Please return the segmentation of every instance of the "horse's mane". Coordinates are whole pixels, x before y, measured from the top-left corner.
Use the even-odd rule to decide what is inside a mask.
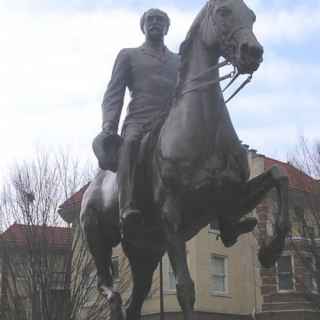
[[[202,9],[196,17],[191,26],[187,34],[185,40],[181,44],[179,49],[180,61],[180,65],[178,73],[178,82],[176,87],[175,94],[172,98],[168,103],[163,109],[161,113],[156,116],[152,122],[153,124],[151,128],[151,135],[150,139],[151,141],[150,145],[153,146],[155,144],[160,130],[168,116],[171,110],[174,106],[185,77],[187,70],[188,54],[195,36],[203,20],[207,14],[208,9],[210,0]]]
[[[190,49],[193,42],[195,36],[198,31],[201,24],[203,20],[207,14],[207,12],[209,5],[209,1],[202,9],[198,14],[192,24],[187,34],[185,39],[181,44],[179,50],[180,59],[181,59],[180,63],[178,80],[177,91],[178,91],[181,86],[182,82],[184,81],[187,70],[186,66],[187,64],[189,49]]]
[[[185,39],[181,44],[179,49],[179,53],[182,57],[183,56],[185,55],[187,50],[189,49],[192,42],[194,38],[195,33],[197,32],[202,21],[207,13],[208,5],[207,3],[198,14],[192,24],[187,34]]]

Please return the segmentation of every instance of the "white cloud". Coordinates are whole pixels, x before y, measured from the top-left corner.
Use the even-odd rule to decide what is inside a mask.
[[[266,154],[279,157],[285,160],[288,150],[292,149],[297,142],[300,135],[304,135],[312,139],[319,138],[318,120],[320,115],[319,104],[318,79],[318,75],[320,71],[320,66],[315,64],[287,61],[273,55],[273,58],[262,66],[260,70],[256,73],[250,86],[240,93],[238,97],[229,104],[229,108],[236,128],[239,133],[241,139],[255,148]]]
[[[307,40],[313,39],[320,31],[320,6],[312,7],[307,4],[300,6],[289,6],[279,9],[272,8],[258,12],[258,18],[256,24],[256,34],[265,41],[283,45],[288,42],[295,43],[300,43]]]
[[[262,64],[259,71],[255,74],[255,78],[260,82],[260,84],[265,86],[265,84],[270,85],[274,88],[279,88],[280,86],[284,88],[288,88],[288,84],[290,81],[290,86],[305,88],[309,88],[313,85],[318,82],[320,70],[320,65],[315,61],[308,61],[306,58],[305,61],[295,61],[274,55],[269,55]]]
[[[10,11],[3,6],[5,2],[0,0],[1,11],[0,16],[0,37],[1,49],[0,72],[0,106],[3,111],[0,120],[0,130],[2,153],[0,160],[0,167],[6,166],[15,158],[31,157],[35,143],[52,145],[70,145],[81,155],[91,154],[91,140],[99,130],[101,121],[100,106],[102,96],[108,81],[115,56],[121,48],[139,45],[144,40],[139,27],[140,12],[123,9],[80,11],[54,11],[50,12]],[[241,137],[249,140],[253,147],[261,147],[263,151],[276,144],[277,133],[281,132],[281,144],[283,148],[295,138],[295,132],[307,126],[305,122],[300,125],[296,120],[288,124],[285,116],[286,112],[301,113],[301,106],[310,113],[310,117],[301,117],[301,121],[308,121],[308,134],[317,135],[317,129],[315,124],[319,116],[317,111],[318,91],[312,91],[312,87],[316,86],[320,67],[318,62],[311,61],[307,64],[301,64],[269,54],[274,46],[281,46],[283,42],[289,51],[291,43],[303,42],[307,38],[318,34],[320,22],[319,10],[310,11],[307,6],[277,12],[272,10],[257,12],[258,16],[256,31],[263,43],[267,43],[266,61],[255,76],[253,83],[236,98],[230,108]],[[162,8],[171,16],[172,26],[167,39],[168,46],[176,51],[196,14],[196,11],[178,10],[173,7]],[[271,123],[279,111],[282,117],[275,122],[270,133],[270,126],[257,130],[258,125],[250,126],[243,115],[247,115],[253,123],[263,114]],[[260,0],[251,0],[249,4],[261,11]],[[296,89],[300,83],[300,94]]]
[[[31,157],[34,144],[63,145],[65,144],[79,146],[91,154],[91,140],[99,132],[101,124],[101,115],[100,106],[103,94],[110,76],[111,69],[117,52],[124,47],[138,46],[144,41],[139,26],[140,13],[122,9],[101,12],[97,11],[93,12],[63,13],[56,12],[43,14],[18,13],[10,11],[0,14],[0,42],[2,43],[0,67],[0,85],[2,93],[0,97],[0,106],[3,111],[0,121],[0,131],[2,150],[6,150],[0,160],[0,167],[5,166],[15,158]],[[172,18],[172,27],[168,39],[168,46],[175,49],[182,40],[193,17],[192,13],[180,13],[176,10],[168,8]]]

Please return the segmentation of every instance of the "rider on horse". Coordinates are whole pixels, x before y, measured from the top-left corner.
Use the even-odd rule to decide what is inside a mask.
[[[102,106],[103,120],[102,131],[95,139],[93,143],[94,152],[98,159],[100,168],[118,171],[120,217],[123,230],[128,230],[141,221],[142,215],[135,202],[134,195],[134,180],[141,138],[152,128],[152,122],[170,102],[175,90],[179,63],[179,57],[167,49],[164,43],[164,38],[168,31],[170,23],[168,15],[159,9],[150,9],[143,14],[140,23],[141,29],[145,36],[145,41],[143,45],[137,48],[121,49],[115,62],[110,82],[104,96]],[[131,98],[122,130],[122,140],[117,134],[119,120],[123,105],[124,95],[127,87],[130,92]],[[119,154],[118,165],[113,164],[110,158],[114,157],[112,149],[116,149],[122,143]]]

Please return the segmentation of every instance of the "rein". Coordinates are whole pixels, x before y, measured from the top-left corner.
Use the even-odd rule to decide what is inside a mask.
[[[182,96],[188,93],[205,89],[212,85],[217,84],[227,79],[231,79],[222,92],[225,92],[235,81],[240,75],[234,66],[234,70],[225,75],[220,77],[217,79],[201,82],[202,79],[215,71],[227,65],[231,65],[231,63],[226,60],[219,63],[210,67],[210,68],[203,72],[195,76],[187,82],[187,88],[185,89],[181,92],[181,96]],[[252,73],[243,82],[231,95],[225,102],[226,103],[230,102],[245,86],[251,82],[252,78]],[[188,83],[192,86],[188,88]],[[195,81],[196,83],[192,85]]]

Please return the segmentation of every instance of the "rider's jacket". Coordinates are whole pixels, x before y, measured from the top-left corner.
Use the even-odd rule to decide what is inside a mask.
[[[153,49],[144,43],[141,47],[122,49],[117,56],[113,69],[111,78],[104,96],[102,105],[103,123],[103,128],[111,129],[116,132],[117,130],[124,99],[125,91],[128,87],[131,97],[128,107],[124,125],[132,123],[137,123],[146,124],[152,120],[162,108],[166,106],[172,97],[176,86],[177,77],[179,62],[179,56],[173,53],[166,48],[164,54],[160,55]]]

